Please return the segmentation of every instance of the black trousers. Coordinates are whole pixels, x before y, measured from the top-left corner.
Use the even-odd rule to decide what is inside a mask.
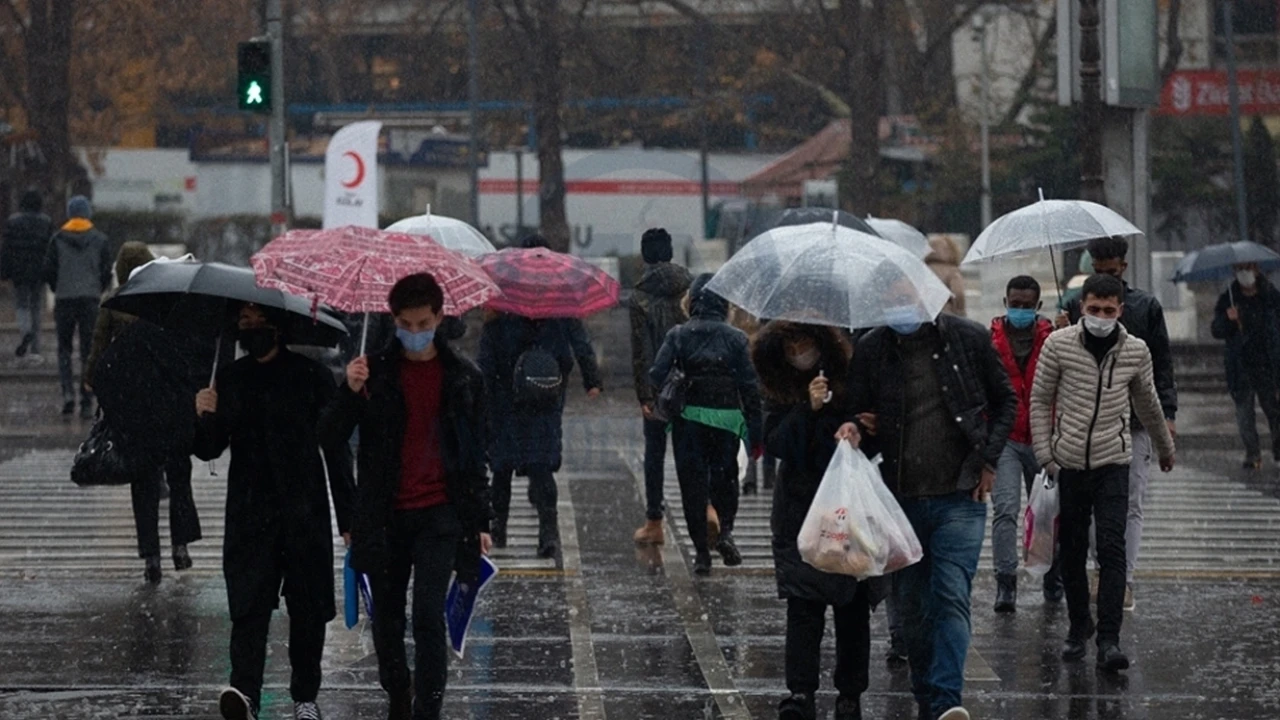
[[[662,520],[665,512],[664,494],[665,462],[667,443],[666,422],[655,420],[643,420],[643,428],[645,443],[644,466],[646,517],[650,520]]]
[[[785,657],[785,677],[788,690],[793,694],[803,693],[812,697],[820,688],[821,643],[825,632],[827,603],[795,598],[789,598],[787,602],[787,615]],[[833,608],[836,642],[836,663],[832,682],[842,696],[857,698],[869,687],[870,633],[869,624],[870,610],[866,586],[861,584],[853,602]]]
[[[682,419],[676,419],[673,425],[673,445],[687,528],[697,551],[707,551],[707,535],[706,505],[710,502],[718,514],[722,532],[732,532],[738,508],[739,496],[737,458],[740,440],[733,433]]]
[[[415,696],[413,715],[414,720],[436,720],[440,717],[448,673],[448,649],[444,616],[446,595],[454,566],[457,548],[462,532],[461,522],[451,504],[422,510],[397,511],[388,530],[388,562],[385,570],[371,577],[374,606],[373,632],[381,685],[390,695],[403,695],[409,692],[411,681]],[[406,621],[406,599],[411,573],[413,577],[412,608],[415,662],[412,680],[408,669],[405,643]]]
[[[80,356],[82,368],[86,367],[92,345],[93,333],[99,308],[99,298],[71,298],[56,300],[54,311],[56,330],[58,364],[63,403],[74,402],[77,388],[73,374],[73,343],[78,334]],[[92,396],[80,383],[79,390],[82,406],[92,403]]]
[[[169,511],[171,544],[175,546],[188,544],[200,540],[202,535],[197,509],[194,502],[191,480],[192,464],[190,456],[185,453],[172,457],[163,468],[138,478],[131,485],[131,498],[137,533],[139,557],[144,558],[160,555],[159,520],[159,508],[161,492],[160,482],[167,482],[170,490]]]
[[[233,621],[231,639],[231,685],[249,698],[255,709],[260,707],[260,702],[272,610],[268,609]],[[296,702],[312,702],[316,700],[321,683],[321,665],[327,622],[318,619],[290,617],[288,650],[292,674],[290,688],[291,697]]]
[[[1100,567],[1097,603],[1098,646],[1118,643],[1123,616],[1123,602],[1126,584],[1126,556],[1125,535],[1128,509],[1129,465],[1114,464],[1086,471],[1063,469],[1059,475],[1060,511],[1060,558],[1072,635],[1079,637],[1086,633],[1092,619],[1086,565],[1089,552],[1091,519],[1096,527],[1096,556]]]
[[[540,514],[555,510],[558,502],[558,489],[554,475],[549,468],[541,466],[532,466],[524,469],[529,481],[528,492],[528,500],[538,510]],[[504,523],[508,520],[512,495],[512,480],[514,471],[507,469],[493,472],[493,509],[499,521]]]
[[[1273,454],[1280,457],[1280,394],[1275,379],[1268,373],[1259,369],[1259,365],[1249,365],[1250,369],[1232,397],[1236,407],[1237,425],[1249,459],[1254,460],[1261,459],[1260,442],[1257,428],[1254,402],[1255,398],[1261,407],[1269,425]],[[1270,367],[1263,362],[1262,367]]]

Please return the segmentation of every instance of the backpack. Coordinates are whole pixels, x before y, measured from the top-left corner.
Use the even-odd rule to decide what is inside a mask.
[[[521,354],[516,361],[514,373],[514,398],[516,406],[536,410],[548,410],[556,407],[559,403],[563,392],[564,378],[558,361],[551,353],[540,347],[534,346]]]

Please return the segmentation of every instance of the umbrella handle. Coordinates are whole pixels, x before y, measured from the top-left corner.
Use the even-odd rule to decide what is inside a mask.
[[[365,311],[364,315],[359,356],[364,356],[366,351],[366,347],[369,322],[369,313]]]
[[[209,386],[210,388],[214,388],[216,384],[216,375],[218,367],[218,362],[220,355],[220,350],[222,342],[222,335],[220,332],[215,344],[215,350]],[[211,460],[207,462],[209,471],[212,477],[218,477],[215,460]]]

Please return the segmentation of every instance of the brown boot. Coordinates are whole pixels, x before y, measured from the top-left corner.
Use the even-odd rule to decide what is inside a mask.
[[[635,544],[640,545],[660,545],[664,544],[664,527],[662,518],[654,520],[647,520],[646,523],[635,532],[633,538]]]
[[[721,528],[718,514],[713,505],[707,504],[707,511],[708,547],[713,548],[718,544]]]

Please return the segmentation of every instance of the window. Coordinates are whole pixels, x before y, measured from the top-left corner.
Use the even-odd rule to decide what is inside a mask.
[[[1235,40],[1237,62],[1243,66],[1271,66],[1280,64],[1280,0],[1233,0],[1232,27]],[[1215,57],[1220,62],[1225,62],[1226,57],[1225,32],[1223,9],[1226,3],[1222,0],[1216,0],[1212,5],[1214,9],[1213,26],[1216,39],[1215,46]]]

